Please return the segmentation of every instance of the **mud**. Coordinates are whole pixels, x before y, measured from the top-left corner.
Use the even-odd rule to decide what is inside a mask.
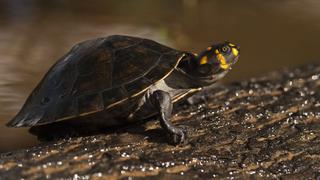
[[[157,121],[150,121],[142,125],[136,124],[101,133],[46,142],[32,148],[1,154],[0,167],[1,179],[14,179],[18,178],[31,179],[58,178],[91,179],[126,179],[130,177],[134,179],[149,178],[165,179],[224,178],[252,178],[263,179],[267,178],[302,179],[308,178],[313,179],[320,178],[320,66],[311,65],[293,69],[273,72],[261,77],[225,85],[219,85],[211,89],[204,94],[199,94],[192,100],[196,102],[194,105],[182,104],[177,107],[173,118],[174,124],[188,127],[188,142],[182,145],[174,146],[166,143],[166,138]]]

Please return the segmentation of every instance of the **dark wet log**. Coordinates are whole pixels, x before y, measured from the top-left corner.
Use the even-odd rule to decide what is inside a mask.
[[[224,86],[220,85],[206,92],[203,97],[199,95],[195,98],[196,103],[192,105],[180,105],[174,115],[174,123],[188,127],[188,143],[184,145],[172,146],[166,143],[166,139],[157,121],[151,121],[144,125],[146,129],[138,128],[142,125],[134,125],[123,127],[118,130],[91,136],[65,139],[46,143],[29,149],[6,153],[1,155],[0,166],[1,179],[31,178],[35,179],[52,178],[66,178],[93,179],[106,178],[110,179],[132,177],[140,178],[145,177],[162,179],[173,178],[177,179],[206,178],[214,177],[219,178],[233,177],[242,178],[273,178],[282,177],[288,179],[303,179],[307,177],[315,179],[320,177],[320,66],[308,66],[300,68],[271,73],[266,76]]]

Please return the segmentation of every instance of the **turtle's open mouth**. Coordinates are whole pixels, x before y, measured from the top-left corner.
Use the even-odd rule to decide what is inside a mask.
[[[235,57],[234,60],[233,64],[234,64],[238,61],[239,57],[239,55]]]
[[[233,62],[229,64],[228,63],[228,68],[226,69],[231,70],[233,65],[236,64],[239,58],[239,55],[235,57]]]

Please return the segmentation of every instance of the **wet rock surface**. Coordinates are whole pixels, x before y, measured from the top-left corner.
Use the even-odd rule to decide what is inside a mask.
[[[173,117],[174,124],[188,127],[188,142],[182,145],[174,146],[167,144],[165,136],[157,121],[150,121],[143,125],[137,124],[102,133],[96,135],[68,138],[56,141],[50,141],[29,149],[1,154],[0,167],[1,179],[14,179],[18,178],[33,179],[56,178],[95,179],[105,178],[112,179],[133,177],[134,179],[147,178],[167,179],[220,178],[277,178],[282,177],[286,179],[320,178],[320,66],[312,65],[298,68],[270,73],[265,76],[231,84],[218,86],[194,97],[195,105],[182,104],[177,107]]]

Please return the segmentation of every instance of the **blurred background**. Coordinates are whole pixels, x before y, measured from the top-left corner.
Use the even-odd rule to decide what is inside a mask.
[[[241,46],[241,59],[223,82],[237,81],[260,75],[284,67],[292,67],[304,64],[320,62],[320,50],[318,42],[320,38],[320,1],[316,0],[222,0],[100,0],[83,1],[77,0],[0,0],[0,152],[28,147],[38,143],[35,137],[29,134],[26,128],[13,129],[5,127],[5,123],[9,121],[21,107],[29,94],[52,64],[69,50],[76,43],[88,39],[115,34],[124,34],[149,38],[178,49],[197,52],[216,42],[228,40]]]

